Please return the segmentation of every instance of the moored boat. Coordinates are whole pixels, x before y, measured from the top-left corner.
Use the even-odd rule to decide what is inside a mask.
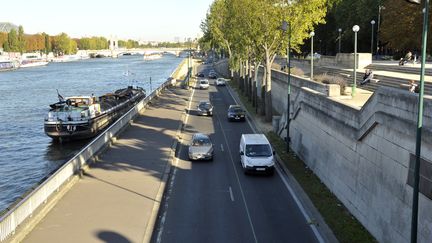
[[[159,59],[163,56],[161,55],[163,54],[155,52],[153,53],[145,53],[143,59],[148,61],[149,60],[154,60]]]
[[[19,68],[19,62],[15,60],[0,60],[0,71],[5,71],[14,70],[18,68]]]
[[[64,98],[59,94],[59,102],[50,105],[51,109],[49,110],[48,115],[45,119],[44,126],[45,133],[50,137],[56,140],[65,141],[90,138],[95,136],[102,130],[111,124],[146,96],[145,90],[139,87],[134,87],[130,86],[126,88],[117,90],[113,93],[106,94],[99,97],[91,96],[76,96]]]
[[[20,68],[33,67],[39,66],[43,66],[48,64],[48,62],[47,60],[42,58],[41,55],[36,53],[37,54],[30,53],[32,54],[23,54],[22,59],[20,64]]]

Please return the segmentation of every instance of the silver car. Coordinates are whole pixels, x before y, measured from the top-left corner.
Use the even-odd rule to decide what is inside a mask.
[[[213,160],[213,156],[214,152],[213,145],[208,135],[200,133],[195,133],[192,137],[191,144],[189,145],[189,149],[188,153],[190,161],[191,160]]]

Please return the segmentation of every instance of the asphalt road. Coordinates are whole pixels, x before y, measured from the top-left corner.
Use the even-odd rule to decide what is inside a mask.
[[[210,88],[206,90],[194,89],[186,125],[183,134],[183,140],[178,153],[178,158],[174,163],[173,173],[159,215],[159,219],[153,235],[152,242],[303,242],[318,242],[316,237],[288,190],[286,185],[277,171],[273,176],[257,175],[244,175],[239,160],[239,143],[241,134],[254,133],[248,122],[228,122],[226,113],[229,105],[236,104],[226,87],[215,87],[214,80],[210,80]],[[215,156],[213,161],[188,161],[187,150],[191,135],[196,132],[209,134],[215,147]],[[210,100],[214,107],[214,117],[197,116],[195,110],[199,100]],[[210,69],[209,65],[202,65],[198,71],[203,71],[207,75]]]

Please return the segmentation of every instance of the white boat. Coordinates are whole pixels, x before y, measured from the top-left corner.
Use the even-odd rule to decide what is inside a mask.
[[[68,62],[77,61],[83,59],[79,56],[75,55],[64,55],[62,56],[55,57],[50,61],[55,62]]]
[[[160,59],[162,57],[162,53],[159,53],[156,52],[152,53],[145,53],[143,59],[147,61],[148,60],[153,60]]]
[[[39,53],[30,53],[28,54],[23,54],[21,58],[20,67],[20,68],[33,67],[39,66],[43,66],[48,64],[48,62],[45,58],[44,60]]]
[[[19,68],[19,61],[8,58],[10,57],[0,56],[0,71],[5,71],[14,70],[18,68]]]

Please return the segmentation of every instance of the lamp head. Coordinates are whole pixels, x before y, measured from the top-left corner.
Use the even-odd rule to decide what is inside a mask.
[[[311,32],[310,33],[310,37],[313,37],[315,34],[315,32],[313,31]]]
[[[285,32],[286,30],[287,32],[288,27],[288,23],[284,20],[282,23],[281,29]]]
[[[405,0],[409,3],[414,4],[421,4],[421,0]]]
[[[371,23],[373,26],[375,24],[375,20],[372,20]]]
[[[358,32],[360,28],[358,25],[354,25],[352,29],[354,32]]]
[[[340,28],[339,27],[338,32],[341,32],[343,30]]]

